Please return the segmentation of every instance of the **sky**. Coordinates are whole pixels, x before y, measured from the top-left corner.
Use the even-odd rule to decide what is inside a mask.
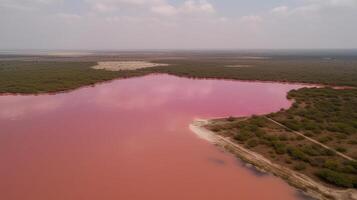
[[[44,49],[83,50],[119,50],[142,49],[302,49],[339,48],[343,49],[357,48],[357,0],[229,0],[0,0],[0,49]]]

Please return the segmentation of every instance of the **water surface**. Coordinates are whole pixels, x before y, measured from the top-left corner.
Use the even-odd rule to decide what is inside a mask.
[[[143,200],[214,200],[218,199],[233,200],[242,199],[292,200],[300,198],[297,191],[278,178],[271,176],[261,176],[243,165],[231,155],[196,137],[187,127],[194,118],[207,118],[233,115],[238,116],[269,113],[290,106],[290,102],[286,99],[286,94],[289,90],[301,87],[301,85],[213,80],[196,80],[164,75],[151,75],[145,77],[120,80],[55,95],[21,96],[14,95],[0,96],[0,199],[9,200]]]

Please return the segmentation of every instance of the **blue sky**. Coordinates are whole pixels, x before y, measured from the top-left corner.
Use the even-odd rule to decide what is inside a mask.
[[[251,0],[247,1],[239,0],[0,0],[0,24],[2,28],[0,32],[0,49],[208,49],[283,48],[357,48],[357,0]]]

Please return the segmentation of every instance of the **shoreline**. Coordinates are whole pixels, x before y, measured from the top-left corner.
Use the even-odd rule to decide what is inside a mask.
[[[349,86],[339,86],[309,83],[307,82],[302,82],[280,81],[272,81],[256,80],[252,79],[252,80],[237,79],[215,78],[198,78],[186,76],[180,76],[173,74],[168,73],[152,72],[140,71],[144,74],[122,77],[117,77],[112,79],[104,80],[99,81],[91,84],[85,84],[78,87],[71,88],[58,90],[54,91],[41,91],[32,93],[22,92],[0,92],[0,96],[7,96],[11,95],[20,96],[30,96],[49,95],[53,95],[72,92],[76,90],[84,88],[88,88],[103,84],[109,83],[115,81],[135,78],[139,78],[147,76],[156,75],[164,75],[173,76],[179,78],[183,78],[196,80],[214,80],[231,81],[236,82],[234,81],[249,83],[272,83],[292,85],[299,85],[303,88],[318,88],[329,87],[336,90],[345,89],[357,89],[357,87]],[[225,117],[217,117],[220,118],[227,118]],[[212,119],[218,119],[213,117]],[[136,71],[135,69],[131,71]]]
[[[189,126],[190,130],[195,133],[198,137],[207,141],[217,146],[222,148],[226,151],[232,153],[243,161],[251,164],[260,171],[267,173],[270,173],[285,180],[289,185],[293,186],[300,191],[306,195],[315,199],[324,200],[329,200],[333,199],[340,200],[357,200],[357,191],[353,189],[337,189],[328,187],[312,179],[307,176],[300,173],[292,170],[280,165],[274,163],[268,159],[261,155],[243,147],[240,145],[235,143],[230,139],[219,135],[209,130],[204,127],[210,123],[210,120],[197,119],[192,122]]]

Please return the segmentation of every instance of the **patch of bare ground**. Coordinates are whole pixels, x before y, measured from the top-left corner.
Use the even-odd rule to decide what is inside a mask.
[[[168,66],[168,64],[154,63],[149,62],[145,61],[105,61],[101,62],[97,62],[99,63],[97,65],[92,67],[93,69],[102,70],[114,71],[129,70],[135,70],[139,69],[155,67],[162,66]]]
[[[239,68],[251,67],[253,66],[249,65],[238,64],[236,65],[226,65],[225,67]]]

